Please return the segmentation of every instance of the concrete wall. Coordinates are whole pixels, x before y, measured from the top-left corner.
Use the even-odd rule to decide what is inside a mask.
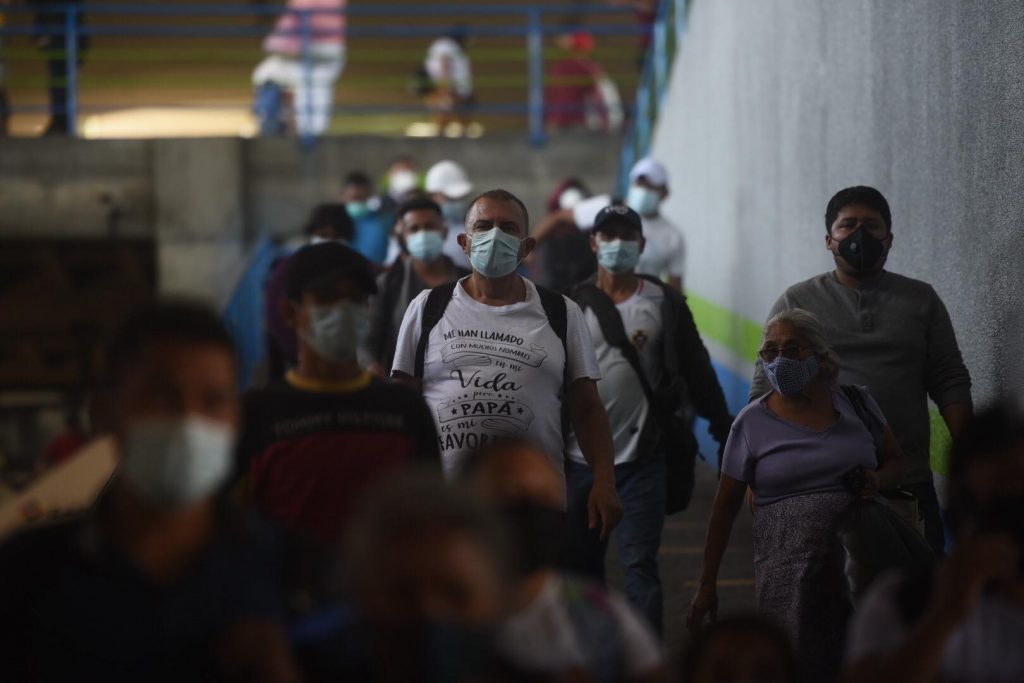
[[[542,216],[546,194],[565,176],[577,175],[589,182],[595,191],[610,191],[616,177],[620,140],[582,133],[558,136],[543,150],[530,149],[521,136],[492,136],[476,140],[416,139],[359,137],[326,139],[311,151],[304,151],[291,141],[274,139],[207,139],[140,141],[88,141],[45,138],[0,140],[0,238],[16,236],[100,236],[114,231],[122,235],[154,235],[158,240],[161,289],[166,292],[195,294],[220,304],[227,300],[255,239],[266,234],[286,235],[298,231],[313,204],[336,199],[344,174],[356,168],[380,177],[390,159],[401,153],[412,153],[424,169],[447,157],[463,164],[479,191],[501,186],[523,197],[535,220]]]
[[[888,268],[932,283],[948,306],[975,383],[975,401],[983,401],[1014,385],[1010,366],[1021,364],[1021,325],[1013,320],[1024,311],[1019,253],[1024,223],[1024,4],[1019,0],[968,2],[961,0],[693,0],[682,53],[677,57],[652,152],[667,163],[673,178],[666,213],[683,227],[688,243],[687,286],[716,321],[714,354],[718,360],[748,378],[752,359],[742,338],[758,328],[776,297],[790,284],[831,268],[831,259],[824,249],[824,207],[838,188],[862,183],[880,188],[892,205],[895,241]]]

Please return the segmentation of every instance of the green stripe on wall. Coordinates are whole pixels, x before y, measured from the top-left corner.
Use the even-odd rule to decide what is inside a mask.
[[[723,347],[736,354],[741,358],[752,363],[756,361],[758,351],[760,347],[762,330],[761,325],[742,317],[719,305],[688,290],[687,300],[701,335],[711,339]],[[938,409],[932,408],[929,413],[930,423],[930,456],[931,466],[934,471],[944,475],[948,472],[949,449],[951,442],[951,437]]]
[[[744,318],[690,291],[687,291],[687,300],[701,334],[713,340],[736,354],[741,358],[752,363],[756,360],[761,341],[762,328],[759,324]]]

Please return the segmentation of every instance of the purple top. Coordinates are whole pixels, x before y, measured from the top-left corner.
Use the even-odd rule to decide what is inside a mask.
[[[819,432],[784,419],[771,412],[766,405],[767,394],[747,405],[739,414],[733,424],[723,455],[722,472],[751,486],[755,492],[755,504],[764,505],[789,497],[819,492],[844,491],[842,476],[859,465],[867,469],[878,468],[874,442],[870,433],[841,389],[833,385],[832,396],[839,418],[826,430]],[[884,425],[885,420],[878,405],[862,387],[867,406]]]

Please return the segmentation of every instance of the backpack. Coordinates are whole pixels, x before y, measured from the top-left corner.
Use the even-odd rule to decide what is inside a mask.
[[[663,349],[662,367],[667,379],[658,392],[652,387],[644,371],[636,348],[628,338],[621,316],[611,298],[594,284],[586,283],[574,288],[572,297],[581,307],[593,310],[607,343],[621,352],[636,374],[649,405],[660,434],[659,442],[664,450],[666,459],[666,515],[686,509],[691,499],[695,483],[695,466],[699,451],[697,440],[686,421],[678,414],[684,398],[685,385],[679,375],[679,364],[667,334]],[[640,275],[642,279],[656,284],[666,293],[661,313],[663,328],[667,330],[677,323],[676,306],[680,305],[661,282],[651,277]]]

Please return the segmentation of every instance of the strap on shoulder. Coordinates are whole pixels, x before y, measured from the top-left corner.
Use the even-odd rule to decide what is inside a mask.
[[[414,364],[414,376],[422,381],[423,375],[426,349],[430,333],[442,318],[447,307],[453,296],[458,281],[453,281],[430,290],[425,303],[421,323],[420,337],[417,346]]]
[[[543,287],[535,285],[540,301],[551,327],[567,352],[567,308],[563,295]],[[568,364],[568,356],[565,360]]]

